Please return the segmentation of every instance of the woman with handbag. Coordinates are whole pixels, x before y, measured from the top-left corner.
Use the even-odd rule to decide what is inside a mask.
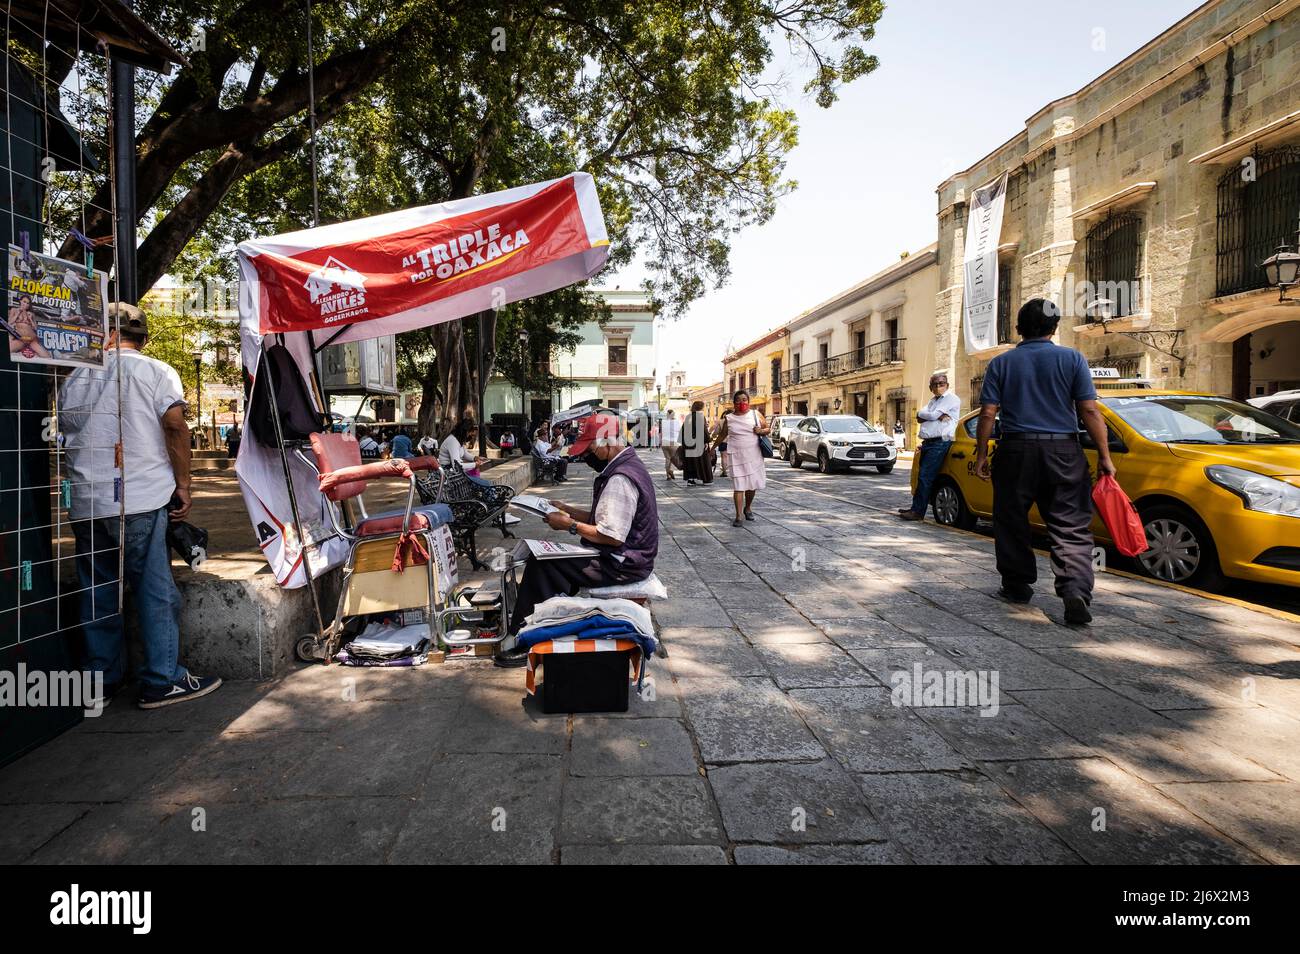
[[[750,408],[748,391],[738,389],[733,396],[733,411],[723,416],[717,440],[719,449],[728,454],[728,468],[732,483],[736,516],[733,522],[734,527],[742,526],[744,520],[753,520],[752,505],[757,490],[765,488],[766,484],[764,459],[774,454],[768,436],[771,430],[760,413]]]

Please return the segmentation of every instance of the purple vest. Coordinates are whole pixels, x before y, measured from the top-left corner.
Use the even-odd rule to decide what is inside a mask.
[[[629,582],[643,580],[652,573],[658,546],[658,529],[657,502],[652,478],[634,451],[619,454],[594,480],[592,508],[593,515],[610,478],[619,474],[632,482],[639,494],[639,504],[626,539],[621,547],[601,547],[601,565],[615,577]],[[613,553],[623,557],[621,561],[614,558]]]

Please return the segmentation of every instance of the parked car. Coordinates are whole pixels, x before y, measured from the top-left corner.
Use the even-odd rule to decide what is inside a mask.
[[[1248,403],[1293,423],[1300,423],[1300,390],[1285,390],[1269,395],[1250,399]]]
[[[772,429],[771,438],[775,451],[785,457],[785,443],[788,433],[798,426],[803,417],[798,415],[779,415],[773,417],[769,422]]]
[[[786,436],[784,458],[796,469],[801,467],[804,461],[816,462],[822,474],[858,466],[873,466],[882,474],[889,474],[895,466],[897,455],[892,436],[877,430],[860,418],[852,415],[820,415],[805,418]]]
[[[1118,482],[1134,502],[1145,525],[1150,550],[1136,558],[1140,570],[1159,579],[1217,591],[1226,577],[1294,586],[1300,585],[1300,426],[1250,404],[1210,394],[1131,388],[1099,391],[1099,406],[1106,423]],[[975,438],[979,412],[972,412],[959,421],[955,440],[939,472],[931,498],[936,522],[969,529],[992,512],[992,484],[975,476]],[[1088,435],[1080,434],[1092,476],[1096,477],[1096,453]],[[1091,527],[1099,541],[1111,542],[1099,517]],[[1034,527],[1043,526],[1036,507],[1029,514]],[[913,461],[912,484],[915,488],[917,461]]]

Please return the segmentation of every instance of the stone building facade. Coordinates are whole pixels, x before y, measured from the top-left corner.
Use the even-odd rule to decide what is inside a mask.
[[[938,186],[936,365],[953,369],[954,384],[963,400],[973,405],[989,357],[1014,345],[1014,312],[1028,297],[1048,296],[1063,306],[1059,341],[1081,350],[1094,365],[1117,366],[1125,376],[1150,378],[1157,386],[1231,394],[1243,398],[1300,386],[1300,291],[1282,302],[1257,265],[1280,245],[1300,240],[1300,0],[1211,0],[1086,86],[1041,108],[1005,144]],[[1009,178],[999,242],[999,347],[967,354],[962,333],[963,261],[968,203],[973,191],[1007,173]]]

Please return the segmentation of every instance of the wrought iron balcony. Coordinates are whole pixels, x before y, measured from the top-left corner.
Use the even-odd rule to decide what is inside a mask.
[[[879,367],[904,360],[904,338],[893,338],[880,341],[849,352],[799,366],[782,373],[781,382],[783,389],[820,379],[856,371]]]
[[[625,361],[623,362],[611,362],[604,364],[598,366],[598,376],[603,377],[607,376],[630,377],[637,377],[637,365]]]

